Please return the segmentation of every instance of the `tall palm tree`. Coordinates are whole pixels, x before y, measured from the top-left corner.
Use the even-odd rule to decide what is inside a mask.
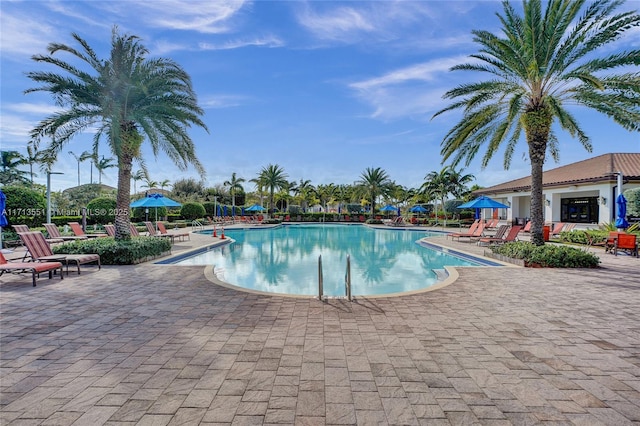
[[[105,169],[115,167],[118,165],[114,163],[114,158],[106,158],[103,156],[100,160],[95,162],[95,166],[98,171],[99,175],[99,184],[101,184],[101,180],[103,173]]]
[[[142,180],[144,180],[144,184],[140,187],[142,188],[146,188],[150,190],[151,189],[155,188],[159,185],[157,181],[152,180],[148,177],[146,177]]]
[[[305,209],[309,207],[309,200],[310,196],[315,190],[314,186],[311,184],[311,180],[306,180],[301,178],[298,184],[296,185],[294,190],[296,195],[299,199],[299,202],[302,208]]]
[[[450,176],[451,166],[447,166],[439,171],[431,171],[424,177],[425,181],[421,188],[422,193],[428,198],[439,200],[445,217],[444,222],[446,227],[446,212],[444,209],[445,202],[452,189]],[[438,214],[437,203],[435,209],[435,216],[437,222],[438,220]]]
[[[193,125],[209,130],[200,118],[204,112],[198,105],[189,75],[173,60],[162,58],[147,58],[148,52],[136,36],[118,33],[117,27],[113,27],[110,56],[106,59],[100,59],[86,41],[76,34],[71,36],[80,45],[80,49],[63,44],[53,43],[48,46],[49,56],[37,55],[33,57],[36,62],[54,66],[63,71],[60,75],[50,71],[29,72],[26,76],[42,86],[25,91],[29,93],[41,91],[50,93],[62,109],[41,121],[31,132],[32,139],[38,142],[44,137],[51,137],[49,149],[53,154],[58,154],[73,137],[90,128],[98,127],[93,140],[94,146],[93,152],[97,152],[100,141],[104,139],[110,151],[118,161],[118,186],[115,218],[116,240],[130,239],[129,222],[130,184],[133,160],[141,160],[141,147],[146,138],[154,153],[164,151],[181,170],[186,170],[190,163],[204,176],[204,169],[196,157],[194,144],[186,130]],[[54,56],[58,52],[69,53],[88,69],[81,69]]]
[[[76,159],[77,163],[77,180],[78,188],[80,185],[80,164],[90,158],[92,154],[87,151],[85,151],[79,155],[73,152],[74,151],[69,151],[69,155],[70,154]]]
[[[516,145],[524,131],[531,166],[531,197],[532,241],[537,245],[543,245],[543,212],[542,181],[543,167],[547,153],[558,160],[558,141],[553,129],[554,124],[578,139],[587,150],[591,151],[590,140],[567,107],[571,105],[586,106],[606,115],[630,131],[640,131],[640,73],[636,70],[640,62],[640,50],[602,50],[604,46],[618,39],[626,32],[640,25],[640,16],[636,11],[616,12],[622,0],[523,0],[523,17],[507,1],[503,2],[503,14],[499,15],[502,26],[502,37],[486,31],[473,30],[474,41],[480,45],[480,53],[471,55],[475,62],[453,66],[452,70],[472,71],[489,75],[487,80],[464,84],[447,92],[443,97],[454,100],[452,104],[437,112],[434,117],[451,110],[463,109],[463,116],[444,138],[441,153],[445,160],[452,158],[455,165],[463,159],[469,164],[484,143],[488,144],[482,163],[484,168],[501,145],[506,142],[504,164],[508,169]],[[611,71],[619,66],[623,69],[616,73]]]
[[[281,166],[270,164],[262,169],[259,175],[259,179],[263,188],[269,188],[269,212],[273,215],[274,209],[274,193],[288,184],[288,175],[286,174]]]
[[[166,179],[164,179],[164,180],[158,183],[158,184],[164,194],[164,188],[170,185],[170,180]]]
[[[230,180],[224,181],[223,184],[224,187],[229,187],[230,194],[232,198],[232,216],[235,216],[235,199],[236,191],[245,191],[241,184],[246,180],[243,178],[239,178],[236,176],[236,172],[233,172]]]
[[[26,148],[27,154],[24,158],[25,162],[29,164],[29,169],[30,181],[33,186],[34,180],[34,176],[33,165],[39,162],[39,157],[40,157],[39,153],[31,143],[28,143]]]
[[[372,218],[375,213],[376,199],[379,195],[386,195],[392,188],[392,182],[385,170],[379,168],[368,168],[361,174],[360,178],[356,183],[362,187],[369,195],[371,204],[371,212]]]
[[[134,195],[137,194],[137,184],[136,186],[137,181],[144,180],[147,176],[144,170],[140,169],[133,173],[132,172],[131,179],[133,180],[134,184]]]

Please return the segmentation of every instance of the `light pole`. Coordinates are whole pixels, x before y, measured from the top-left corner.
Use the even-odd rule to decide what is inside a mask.
[[[218,196],[214,196],[214,218],[217,218],[217,200]]]
[[[51,223],[51,185],[50,183],[52,174],[65,174],[61,172],[55,172],[47,171],[47,194],[46,192],[47,198],[47,213],[46,217],[47,223]]]
[[[77,161],[77,172],[78,184],[78,188],[80,185],[80,168],[81,158],[74,153],[73,151],[69,151],[69,154],[73,155],[73,156]]]

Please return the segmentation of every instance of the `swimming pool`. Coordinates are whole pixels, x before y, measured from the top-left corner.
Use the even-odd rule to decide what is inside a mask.
[[[347,254],[351,257],[352,295],[379,295],[423,289],[438,283],[438,276],[434,270],[441,270],[446,266],[479,266],[478,262],[470,258],[464,258],[416,244],[417,240],[434,234],[424,231],[411,231],[375,229],[364,226],[324,225],[289,225],[270,229],[226,230],[226,235],[234,239],[235,243],[203,250],[193,255],[168,262],[183,265],[213,265],[216,277],[222,281],[245,288],[264,292],[303,295],[316,295],[318,291],[318,257],[322,255],[324,283],[324,294],[328,296],[345,296],[344,288]]]

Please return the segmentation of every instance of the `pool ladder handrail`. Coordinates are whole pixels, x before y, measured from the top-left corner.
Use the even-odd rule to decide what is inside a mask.
[[[351,288],[351,268],[350,255],[347,255],[346,263],[345,280],[345,290],[346,296],[348,301],[352,301]]]
[[[345,276],[345,294],[348,301],[352,301],[351,288],[351,272],[350,255],[347,255],[347,260]],[[322,257],[323,256],[319,255],[318,262],[318,299],[323,301],[323,278]]]
[[[197,220],[193,220],[191,223],[193,230],[197,229],[200,230],[204,230],[204,226],[201,222]]]

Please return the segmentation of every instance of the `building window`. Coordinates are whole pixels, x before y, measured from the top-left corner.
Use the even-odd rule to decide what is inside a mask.
[[[561,200],[561,221],[565,222],[582,223],[599,223],[599,209],[597,197],[584,197],[582,198],[565,198]]]

